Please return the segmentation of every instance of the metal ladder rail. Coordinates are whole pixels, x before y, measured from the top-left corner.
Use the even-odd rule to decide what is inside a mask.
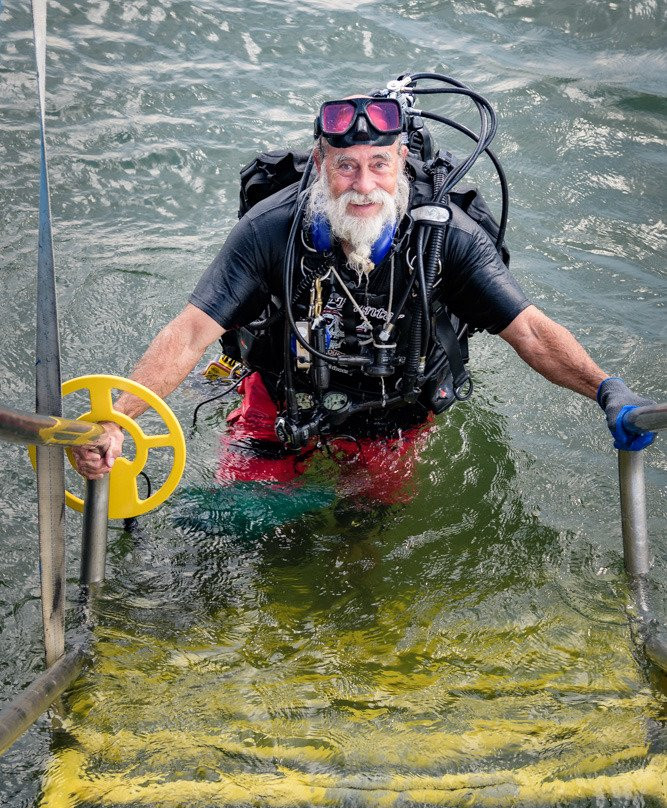
[[[667,672],[667,631],[650,607],[648,593],[648,577],[651,566],[651,557],[647,526],[646,503],[643,451],[618,451],[618,465],[624,561],[635,601],[640,637],[647,657],[665,672]],[[639,433],[647,430],[654,431],[667,428],[667,403],[635,408],[626,412],[623,418],[623,426],[628,432]]]
[[[26,688],[0,711],[0,754],[7,750],[78,676],[87,656],[83,648],[74,648],[57,659]],[[21,444],[60,447],[91,444],[104,433],[103,428],[94,423],[36,414],[0,407],[0,440]],[[80,584],[87,585],[103,580],[106,553],[108,518],[109,476],[105,475],[102,480],[88,480],[84,509]],[[64,625],[59,628],[64,632]]]
[[[95,441],[104,434],[104,429],[96,423],[53,416],[40,415],[0,406],[0,440],[28,445],[59,446],[95,445]],[[108,524],[109,474],[98,480],[86,480],[83,520],[80,582],[84,587],[104,580]]]
[[[64,609],[65,599],[65,503],[64,458],[58,446],[86,443],[80,437],[81,425],[75,426],[60,417],[62,412],[60,350],[46,144],[46,30],[47,0],[31,0],[38,98],[40,146],[40,174],[36,325],[36,415],[15,410],[3,410],[0,438],[36,445],[37,496],[39,535],[40,582],[46,665],[48,669],[0,712],[0,752],[12,744],[74,679],[81,668],[85,655],[81,648],[66,653]],[[100,509],[97,504],[106,492],[108,503],[108,480],[88,491],[87,504],[94,509],[93,528],[97,528],[96,540],[106,539],[106,513],[103,526],[98,525]],[[84,518],[84,531],[94,532]],[[70,434],[58,434],[62,430],[67,431],[69,425]],[[87,425],[94,430],[100,429],[94,425]]]

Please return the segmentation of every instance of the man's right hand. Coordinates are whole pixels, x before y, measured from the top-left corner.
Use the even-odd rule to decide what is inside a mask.
[[[77,471],[88,479],[100,479],[110,471],[116,458],[121,455],[124,436],[122,429],[114,422],[107,421],[98,423],[105,428],[105,434],[98,439],[95,444],[89,444],[84,446],[72,447],[72,453]]]

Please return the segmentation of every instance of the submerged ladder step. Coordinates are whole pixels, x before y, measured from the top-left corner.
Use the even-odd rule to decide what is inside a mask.
[[[304,735],[242,742],[233,737],[251,734],[252,725],[231,727],[224,733],[213,734],[165,730],[139,734],[124,730],[109,734],[80,728],[73,735],[79,751],[99,769],[120,769],[130,774],[203,768],[232,772],[241,767],[266,770],[283,766],[311,771],[338,772],[340,776],[373,770],[378,776],[404,771],[423,777],[474,768],[490,770],[498,766],[498,759],[521,758],[530,762],[540,757],[543,766],[550,766],[552,773],[566,778],[602,774],[639,764],[651,750],[644,743],[619,749],[617,744],[604,737],[599,726],[585,730],[556,722],[536,724],[482,721],[469,730],[459,733],[436,731],[412,732],[398,731],[393,735],[369,728],[359,730],[359,737],[349,736],[344,743],[336,745],[312,728],[310,737]]]
[[[542,762],[514,770],[501,770],[478,773],[448,774],[439,777],[412,775],[387,775],[370,772],[340,777],[334,774],[305,772],[282,766],[272,773],[222,773],[215,781],[194,770],[189,777],[171,780],[166,772],[129,778],[125,772],[85,776],[85,755],[78,749],[67,749],[60,753],[52,762],[40,804],[41,808],[76,808],[80,805],[119,806],[159,805],[167,808],[183,805],[234,808],[251,804],[274,808],[293,808],[343,805],[364,808],[388,808],[406,804],[460,806],[481,805],[490,808],[511,805],[538,807],[555,805],[567,800],[597,799],[601,794],[614,799],[650,798],[660,804],[667,792],[667,755],[657,754],[643,767],[615,774],[565,779],[551,778],[548,767]]]

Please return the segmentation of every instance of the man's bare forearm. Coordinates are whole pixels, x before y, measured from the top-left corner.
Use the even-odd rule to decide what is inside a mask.
[[[202,354],[191,351],[183,345],[177,335],[167,326],[153,341],[131,374],[131,379],[140,383],[150,389],[163,399],[179,385],[200,359]],[[116,409],[134,419],[143,413],[149,407],[144,401],[128,393],[123,393],[114,405]]]
[[[534,369],[550,381],[593,399],[601,382],[608,376],[591,358],[585,350],[567,329],[550,319],[539,310],[532,306],[523,311],[500,335],[514,348],[522,359]]]
[[[167,325],[153,340],[131,375],[131,379],[144,385],[163,398],[169,395],[185,378],[196,365],[209,345],[225,331],[210,318],[188,304],[185,310]],[[140,399],[128,393],[122,393],[114,406],[118,410],[131,418],[135,419],[147,409],[148,405]]]
[[[195,366],[208,346],[224,333],[224,329],[208,315],[191,304],[187,304],[183,311],[162,330],[152,342],[130,377],[150,389],[162,398],[172,392]],[[121,454],[124,438],[122,430],[115,422],[106,422],[104,440],[97,447],[85,446],[72,448],[77,471],[89,479],[100,479],[111,470],[116,458]],[[123,393],[114,405],[116,410],[134,419],[143,413],[148,407],[145,402],[130,394]]]

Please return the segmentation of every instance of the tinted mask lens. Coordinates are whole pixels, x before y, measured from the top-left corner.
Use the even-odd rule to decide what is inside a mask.
[[[392,99],[356,98],[355,99],[327,102],[321,107],[319,120],[320,134],[327,136],[336,136],[343,135],[353,128],[359,117],[363,116],[378,135],[385,135],[391,133],[398,133],[402,126],[402,118],[400,104]]]
[[[384,133],[397,131],[401,126],[400,111],[397,104],[378,101],[373,101],[366,106],[366,114],[373,126],[379,131]]]
[[[321,121],[323,133],[328,134],[342,134],[349,128],[355,117],[356,110],[354,104],[343,102],[334,102],[323,106],[321,114]]]

